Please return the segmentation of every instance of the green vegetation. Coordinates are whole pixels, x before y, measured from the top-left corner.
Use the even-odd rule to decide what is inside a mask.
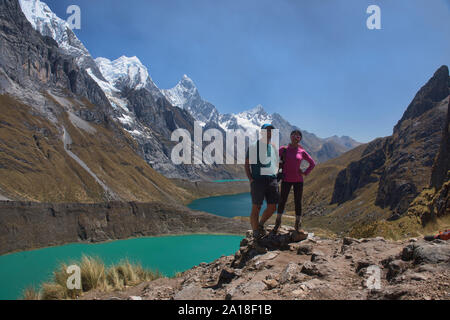
[[[66,272],[68,265],[64,263],[59,266],[53,273],[53,277],[51,281],[42,284],[39,290],[31,287],[24,290],[22,297],[25,300],[56,300],[75,299],[79,297],[84,293],[93,290],[98,290],[104,292],[108,292],[122,290],[127,287],[135,286],[143,282],[151,281],[163,276],[157,271],[153,271],[145,269],[139,264],[132,264],[127,259],[115,265],[108,267],[98,258],[94,257],[83,256],[81,261],[70,263],[70,265],[76,265],[80,267],[81,275],[81,290],[71,290],[67,288],[67,280],[70,275]]]

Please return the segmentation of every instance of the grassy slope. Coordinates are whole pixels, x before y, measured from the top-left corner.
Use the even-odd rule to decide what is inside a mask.
[[[105,200],[102,187],[65,152],[61,138],[62,133],[61,128],[41,116],[33,114],[33,109],[8,96],[2,95],[0,99],[2,114],[0,124],[0,188],[5,195],[13,199],[48,202],[97,202]],[[158,200],[165,201],[172,198],[183,202],[192,197],[187,191],[177,186],[168,179],[154,171],[132,148],[134,141],[125,131],[117,127],[110,128],[90,123],[97,133],[92,134],[73,125],[63,107],[55,101],[50,101],[59,111],[59,123],[65,126],[73,141],[71,150],[87,164],[93,172],[124,200],[145,202]],[[72,100],[74,109],[92,107]]]

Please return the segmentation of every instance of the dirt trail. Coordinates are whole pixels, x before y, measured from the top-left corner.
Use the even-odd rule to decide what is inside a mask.
[[[104,190],[106,195],[109,200],[120,200],[120,197],[119,197],[101,180],[98,177],[81,159],[70,150],[70,146],[72,143],[71,137],[64,127],[63,130],[63,138],[62,138],[64,146],[64,149],[69,156],[73,159],[84,169],[89,173]]]

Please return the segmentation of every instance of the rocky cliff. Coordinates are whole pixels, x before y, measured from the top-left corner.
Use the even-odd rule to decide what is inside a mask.
[[[381,237],[359,239],[347,238],[335,240],[315,237],[311,234],[307,240],[297,242],[295,232],[288,228],[283,227],[278,235],[269,235],[258,244],[254,243],[250,237],[243,239],[240,248],[234,256],[223,257],[210,263],[204,263],[184,272],[175,278],[164,278],[142,284],[124,291],[111,293],[89,292],[80,299],[88,299],[191,300],[242,300],[265,299],[276,300],[280,299],[301,300],[331,299],[335,300],[422,299],[449,299],[450,285],[450,243],[439,240],[429,243],[414,238],[400,242],[387,241]]]
[[[449,171],[450,169],[450,98],[447,108],[447,119],[442,132],[441,144],[439,150],[438,154],[434,163],[431,178],[431,186],[437,188],[437,189],[441,188],[444,183],[450,179]]]
[[[0,69],[0,94],[8,93],[16,95],[36,105],[37,108],[44,108],[43,101],[33,95],[34,91],[41,94],[45,89],[53,88],[62,91],[66,90],[70,93],[85,98],[97,106],[97,108],[79,113],[86,120],[101,122],[111,113],[110,105],[103,92],[86,72],[78,66],[75,59],[61,50],[53,39],[46,36],[42,36],[34,30],[23,14],[17,0],[1,0],[0,5]]]
[[[431,171],[433,163],[438,152],[442,137],[442,130],[445,126],[450,82],[448,66],[441,66],[433,76],[419,91],[405,112],[402,118],[394,128],[394,133],[384,149],[388,160],[381,175],[377,196],[376,204],[384,208],[388,207],[399,215],[405,213],[412,200],[426,187],[431,177]]]
[[[399,216],[405,213],[413,199],[420,193],[430,180],[432,171],[432,166],[442,140],[442,129],[445,125],[449,91],[449,72],[447,66],[441,66],[425,86],[421,88],[405,112],[402,118],[394,128],[394,132],[392,136],[376,140],[368,144],[361,158],[350,163],[347,168],[339,173],[336,179],[331,204],[336,203],[340,204],[355,197],[354,192],[371,182],[379,181],[375,204],[382,208],[388,208],[395,214]],[[435,174],[444,180],[446,176],[440,172]]]
[[[200,212],[190,210],[183,206],[160,203],[113,202],[93,204],[58,204],[0,201],[0,255],[11,252],[79,242],[98,242],[136,237],[194,233],[215,233],[244,234],[248,225],[238,221]]]
[[[446,123],[442,131],[442,138],[440,148],[433,165],[430,184],[413,202],[408,210],[408,214],[419,217],[423,225],[425,225],[431,222],[435,222],[437,218],[450,217],[450,161],[450,134],[450,100],[447,109],[447,118]]]

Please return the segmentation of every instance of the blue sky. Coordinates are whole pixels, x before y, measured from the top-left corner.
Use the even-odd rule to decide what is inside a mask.
[[[161,88],[172,88],[185,73],[193,79],[204,98],[214,104],[221,113],[238,112],[262,104],[269,113],[277,112],[293,124],[323,137],[334,135],[348,135],[362,142],[389,135],[415,94],[441,65],[450,63],[450,0],[397,0],[393,1],[337,0],[306,1],[300,0],[140,0],[44,0],[59,17],[67,18],[66,9],[72,3],[81,7],[82,21],[81,30],[76,30],[77,35],[95,58],[100,56],[115,59],[122,55],[137,56],[148,68],[153,80]],[[381,7],[381,30],[368,30],[366,26],[367,8],[371,3]]]

